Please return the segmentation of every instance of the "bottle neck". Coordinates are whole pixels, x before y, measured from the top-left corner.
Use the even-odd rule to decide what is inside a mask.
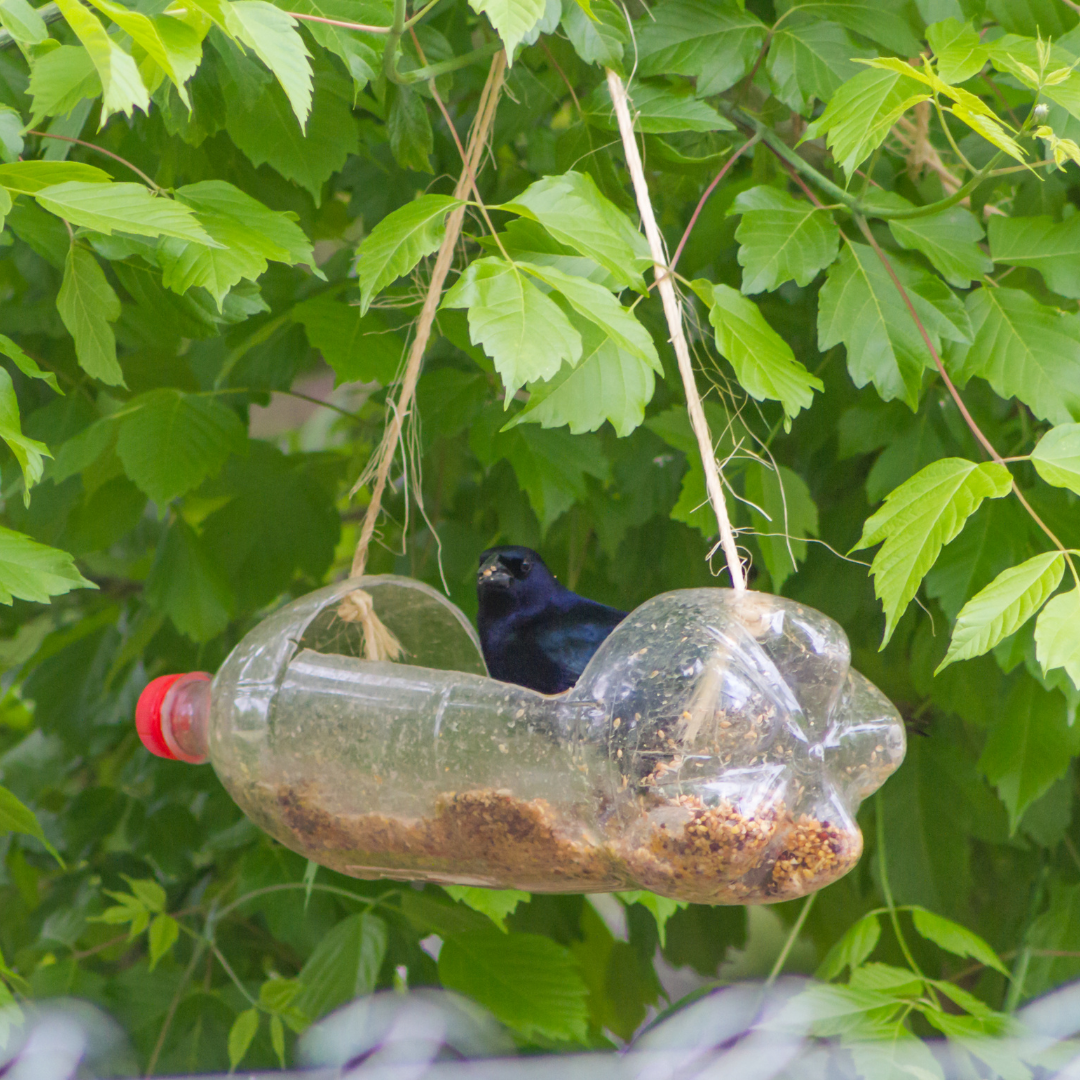
[[[201,764],[207,761],[209,756],[209,727],[211,700],[211,684],[206,674],[196,672],[183,675],[169,689],[161,705],[161,735],[168,748],[177,759],[192,764]]]

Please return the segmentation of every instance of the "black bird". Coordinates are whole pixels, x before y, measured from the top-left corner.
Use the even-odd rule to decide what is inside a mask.
[[[579,596],[560,584],[536,552],[521,546],[499,546],[481,553],[477,585],[479,606],[477,623],[484,657],[491,677],[549,694],[561,693],[574,685],[593,654],[626,613]]]

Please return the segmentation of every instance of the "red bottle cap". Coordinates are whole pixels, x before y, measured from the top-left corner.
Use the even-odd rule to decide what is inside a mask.
[[[177,761],[177,756],[169,749],[162,732],[162,719],[161,712],[165,697],[174,684],[189,673],[176,673],[155,678],[144,689],[140,695],[136,708],[136,726],[139,737],[146,749],[156,756]],[[199,672],[191,674],[200,676],[209,681],[209,674]]]

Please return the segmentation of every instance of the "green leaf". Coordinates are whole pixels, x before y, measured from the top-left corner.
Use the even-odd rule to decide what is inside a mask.
[[[7,445],[18,462],[22,473],[24,488],[24,501],[29,504],[29,489],[41,479],[44,466],[43,458],[52,456],[44,443],[26,436],[22,430],[18,402],[11,377],[7,370],[0,366],[0,436]]]
[[[478,457],[488,465],[501,458],[508,461],[544,532],[576,502],[584,500],[587,494],[586,477],[592,476],[603,482],[609,478],[609,467],[598,437],[589,435],[574,436],[563,429],[544,430],[533,425],[524,425],[496,435],[487,447],[481,446],[482,428],[479,424],[473,426],[471,444]]]
[[[890,993],[898,997],[913,997],[919,995],[923,988],[923,978],[907,968],[898,968],[887,964],[874,962],[852,970],[849,985],[855,988]]]
[[[651,10],[650,18],[644,21],[637,35],[638,55],[638,73],[642,76],[673,74],[697,77],[697,94],[701,97],[710,97],[729,88],[748,74],[760,52],[766,33],[765,24],[730,0],[665,0]]]
[[[312,89],[312,74],[308,51],[296,27],[298,22],[285,11],[263,0],[234,0],[222,4],[225,28],[253,51],[274,74],[286,94],[301,128],[305,126],[311,109]]]
[[[402,169],[410,169],[417,172],[431,173],[430,156],[434,148],[434,140],[426,105],[420,93],[410,87],[395,85],[388,88],[388,108],[386,129],[394,159]]]
[[[517,266],[557,290],[577,314],[595,324],[619,346],[648,364],[660,375],[663,369],[650,334],[637,320],[630,310],[623,307],[610,291],[595,282],[565,272],[553,265],[543,266],[521,261]]]
[[[907,307],[880,259],[868,245],[849,242],[827,273],[827,279],[819,295],[818,344],[822,352],[842,342],[847,348],[848,368],[857,387],[872,382],[883,400],[903,399],[914,411],[918,406],[923,370],[934,363]],[[889,260],[937,350],[943,338],[958,342],[970,341],[969,323],[960,301],[938,277],[916,268],[894,258]]]
[[[1064,555],[1056,551],[1037,556],[1003,572],[969,601],[960,612],[953,630],[948,652],[936,669],[935,674],[957,660],[969,659],[987,652],[1018,629],[1039,610],[1060,583],[1064,570]]]
[[[152,971],[159,961],[170,952],[179,935],[179,926],[175,919],[163,913],[157,915],[150,923],[148,936],[149,942],[150,964],[148,968]]]
[[[1080,424],[1061,424],[1043,435],[1030,455],[1036,470],[1043,480],[1057,487],[1067,488],[1080,495]]]
[[[286,457],[269,444],[253,441],[245,458],[232,458],[219,478],[212,482],[211,497],[229,500],[206,518],[200,535],[204,549],[232,586],[239,611],[254,610],[268,603],[290,585],[298,571],[319,581],[330,566],[340,534],[341,519],[332,499],[302,456]]]
[[[302,989],[302,985],[298,979],[287,979],[273,974],[260,986],[259,1002],[262,1007],[270,1012],[279,1014],[287,1010]]]
[[[586,63],[621,69],[624,51],[630,40],[625,17],[613,0],[594,0],[589,4],[591,15],[575,0],[562,0],[562,27],[575,51]]]
[[[0,834],[14,832],[32,836],[44,843],[45,837],[40,825],[32,811],[27,807],[6,787],[0,786]]]
[[[31,160],[0,165],[0,183],[13,193],[35,194],[48,187],[72,181],[88,184],[112,184],[112,178],[108,173],[96,167],[76,162],[54,162],[39,160]]]
[[[499,207],[540,223],[556,241],[570,247],[604,267],[621,283],[643,292],[645,285],[640,271],[651,262],[647,243],[622,212],[603,196],[589,175],[571,171],[561,176],[546,177],[534,183],[514,200]]]
[[[316,296],[299,304],[292,312],[293,318],[304,326],[308,340],[335,372],[335,385],[351,382],[378,382],[386,385],[393,380],[403,357],[403,342],[397,334],[389,330],[378,313],[372,312],[362,316],[360,306],[335,300],[328,296]]]
[[[710,106],[696,97],[692,87],[687,85],[675,86],[659,82],[635,81],[633,85],[631,106],[635,130],[644,134],[663,134],[687,131],[706,132],[735,129],[733,125]],[[591,124],[605,130],[618,131],[618,124],[607,83],[601,83],[583,104],[585,120]]]
[[[453,197],[438,195],[424,195],[384,216],[363,240],[357,251],[357,273],[361,291],[360,315],[366,314],[371,302],[388,284],[412,271],[422,258],[435,252],[443,241],[446,215],[462,203]]]
[[[778,464],[774,470],[761,462],[754,461],[749,464],[746,475],[745,497],[751,504],[751,519],[770,579],[772,591],[779,593],[788,577],[797,572],[799,564],[805,560],[807,549],[806,536],[818,536],[818,511],[806,483],[795,471]]]
[[[486,14],[505,45],[508,66],[512,62],[514,51],[522,40],[543,16],[546,8],[545,0],[469,0],[469,6],[478,14]]]
[[[827,102],[843,82],[862,71],[852,58],[874,56],[873,51],[858,45],[845,28],[835,22],[797,14],[779,23],[773,35],[765,66],[776,97],[798,113],[809,115],[815,101]]]
[[[281,1068],[285,1069],[285,1043],[283,1023],[281,1017],[277,1014],[273,1014],[270,1018],[269,1026],[270,1030],[272,1046],[277,1057]]]
[[[238,1014],[229,1032],[228,1041],[228,1051],[231,1070],[235,1070],[247,1053],[258,1029],[259,1023],[259,1011],[253,1007]]]
[[[1040,418],[1058,424],[1080,419],[1080,316],[1062,313],[1040,304],[1027,293],[1015,288],[979,288],[968,295],[966,303],[974,335],[970,346],[951,347],[945,361],[956,378],[963,382],[974,375],[986,379],[998,394],[1006,398],[1015,396]]]
[[[958,535],[967,519],[985,498],[1002,498],[1011,491],[1011,478],[1007,468],[996,463],[977,464],[960,458],[946,458],[929,465],[888,495],[882,508],[866,521],[856,549],[869,547],[885,541],[871,564],[876,594],[885,608],[886,624],[882,647],[889,641],[897,622],[918,589],[923,577],[934,563],[942,547]]]
[[[977,74],[988,61],[990,50],[981,40],[979,33],[969,24],[962,24],[953,17],[927,26],[926,37],[934,53],[937,74],[945,82],[951,84],[962,83]]]
[[[4,335],[0,334],[0,354],[8,357],[23,374],[30,378],[43,380],[53,390],[57,393],[61,393],[55,376],[52,372],[42,370],[34,359],[29,356],[13,341]]]
[[[307,190],[318,205],[326,179],[342,167],[351,154],[357,153],[359,146],[357,127],[349,103],[331,91],[316,84],[306,129],[302,132],[288,99],[278,83],[271,83],[251,100],[226,92],[226,129],[235,144],[256,167],[266,163],[287,179],[295,182]]]
[[[0,157],[5,162],[11,163],[20,158],[24,150],[24,142],[22,134],[23,124],[21,113],[7,106],[0,106]],[[10,209],[10,199],[9,204],[3,208],[0,220]]]
[[[1014,833],[1025,810],[1049,789],[1052,783],[1064,774],[1070,758],[1080,750],[1080,725],[1069,726],[1065,699],[1058,690],[1044,690],[1034,678],[1022,677],[1003,704],[989,733],[979,763],[988,780],[996,787],[1009,815],[1010,830]]]
[[[910,108],[931,96],[917,79],[892,70],[870,69],[845,81],[831,98],[823,114],[806,129],[804,140],[826,136],[829,149],[850,179],[861,164],[883,141],[897,120]]]
[[[1030,553],[1028,541],[1030,520],[1017,500],[1005,499],[985,503],[967,522],[960,536],[944,549],[926,579],[927,594],[938,601],[949,620],[955,620],[967,600],[989,584],[1002,572],[1024,560]]]
[[[127,874],[123,875],[132,893],[143,907],[152,912],[163,912],[167,902],[167,895],[162,886],[152,879],[133,879]]]
[[[608,419],[619,437],[627,436],[643,422],[645,407],[652,398],[655,387],[654,369],[638,357],[622,348],[597,327],[581,319],[575,319],[574,323],[582,338],[583,356],[577,364],[564,363],[557,373],[547,381],[528,383],[529,400],[525,408],[508,423],[507,428],[524,423],[537,423],[546,428],[567,425],[572,434],[595,431]]]
[[[123,374],[116,358],[115,338],[110,323],[119,318],[121,307],[119,299],[107,280],[97,261],[89,251],[73,243],[68,252],[62,285],[57,296],[57,309],[65,326],[74,339],[79,364],[90,376],[110,385],[125,385]]]
[[[995,952],[982,938],[961,925],[918,906],[913,906],[912,917],[915,928],[920,935],[936,944],[944,950],[963,958],[969,957],[1006,975],[1008,971]]]
[[[316,42],[336,55],[343,61],[353,80],[355,94],[363,89],[367,83],[375,79],[380,68],[379,56],[372,44],[381,49],[385,39],[369,35],[361,35],[344,27],[305,19],[305,28],[312,36]],[[289,6],[293,14],[307,14],[321,18],[346,22],[355,21],[357,17],[356,4],[351,0],[297,0]]]
[[[217,242],[210,237],[198,222],[189,208],[168,197],[154,197],[145,185],[130,183],[103,184],[69,181],[41,189],[34,195],[40,206],[73,224],[87,227],[110,236],[116,230],[147,236],[169,236],[217,247]]]
[[[1057,223],[1049,216],[1029,217],[992,217],[989,226],[991,256],[995,262],[1035,268],[1041,273],[1048,287],[1062,296],[1080,299],[1080,214],[1074,214]]]
[[[463,993],[488,1008],[501,1021],[523,1036],[584,1042],[587,1036],[586,987],[568,950],[551,939],[533,934],[503,934],[494,929],[454,936],[444,942],[438,960],[439,977],[444,987]]]
[[[369,911],[347,917],[338,923],[320,940],[298,976],[302,988],[294,1001],[295,1006],[309,1018],[315,1020],[353,999],[374,992],[387,947],[388,935],[386,924]]]
[[[494,924],[506,933],[505,918],[514,912],[520,903],[530,901],[530,893],[519,890],[499,890],[466,886],[444,885],[444,891],[453,899],[489,917]]]
[[[163,540],[158,546],[156,557],[145,585],[145,599],[154,609],[169,617],[178,630],[197,643],[209,642],[226,628],[236,604],[227,580],[206,552],[200,540],[188,524],[178,516],[172,522]]]
[[[76,435],[64,442],[60,448],[54,464],[50,470],[50,478],[57,484],[63,483],[67,478],[85,470],[99,462],[107,451],[111,451],[115,443],[116,427],[110,418],[104,418],[91,423]]]
[[[983,230],[975,216],[964,207],[956,206],[939,213],[918,218],[889,221],[889,228],[895,240],[903,247],[921,252],[952,285],[967,289],[973,279],[979,279],[993,269],[993,262],[977,244],[983,237]]]
[[[667,923],[677,911],[686,909],[689,905],[687,901],[680,901],[643,890],[622,892],[615,894],[627,905],[640,904],[654,916],[661,949],[666,948],[666,935]]]
[[[873,952],[880,940],[881,930],[879,915],[869,914],[856,921],[831,948],[814,975],[817,979],[828,981],[841,974],[845,967],[849,967],[853,971],[864,963]]]
[[[448,308],[467,308],[471,342],[482,345],[486,354],[492,358],[505,386],[507,402],[519,388],[528,382],[548,379],[555,375],[564,360],[576,365],[582,354],[581,339],[562,310],[516,267],[499,258],[486,258],[473,261],[444,298],[441,306]]]
[[[743,270],[741,291],[747,295],[773,290],[788,280],[795,280],[798,285],[806,286],[826,267],[836,259],[839,247],[839,231],[831,215],[774,187],[758,186],[738,194],[728,214],[743,214],[735,235],[739,243],[738,261]]]
[[[191,27],[180,20],[166,15],[147,16],[109,0],[90,0],[91,4],[108,17],[132,38],[164,72],[176,88],[182,101],[190,110],[190,101],[185,84],[195,73],[202,59],[202,41],[200,35]]]
[[[177,201],[195,212],[198,222],[217,246],[212,249],[198,243],[168,239],[162,241],[158,250],[163,285],[182,295],[194,286],[202,286],[214,296],[220,312],[224,296],[242,279],[254,281],[265,272],[270,260],[292,265],[304,264],[314,269],[311,243],[290,214],[272,211],[232,185],[222,181],[212,180],[184,186],[176,191]]]
[[[808,1030],[817,1030],[817,1025],[859,1016],[872,1011],[896,1005],[896,999],[888,994],[841,985],[826,985],[813,985],[787,1000],[760,1028],[767,1031],[793,1029],[803,1035]]]
[[[693,283],[695,292],[709,308],[709,320],[715,331],[716,348],[732,365],[741,386],[755,399],[780,401],[787,416],[792,417],[811,404],[813,390],[823,390],[823,384],[797,361],[791,348],[767,323],[756,305],[729,286],[700,280]]]
[[[1076,688],[1080,689],[1080,590],[1074,589],[1051,599],[1038,617],[1034,635],[1037,658],[1045,673],[1062,667]]]
[[[777,5],[777,14],[784,14],[794,8],[799,15],[808,19],[828,19],[839,23],[861,35],[875,41],[889,50],[906,56],[918,54],[920,45],[908,19],[905,0],[782,0]]]
[[[84,99],[93,99],[102,93],[102,83],[89,51],[81,46],[63,45],[35,58],[31,63],[28,93],[32,99],[31,125],[37,125],[45,116],[64,116]]]
[[[13,596],[38,603],[47,603],[52,596],[65,594],[76,588],[97,588],[94,584],[82,576],[69,553],[39,543],[15,531],[0,526],[0,603],[11,605]]]
[[[216,474],[231,453],[242,454],[246,451],[246,432],[235,412],[215,398],[184,393],[172,388],[160,388],[135,397],[129,402],[120,421],[117,450],[126,473],[146,495],[161,507],[194,488],[209,476]]]
[[[57,0],[57,4],[66,21],[86,49],[99,77],[102,88],[102,124],[113,112],[121,112],[130,118],[136,108],[149,112],[149,96],[140,76],[135,60],[110,37],[98,19],[77,0]]]
[[[0,23],[20,45],[37,45],[48,38],[48,31],[45,23],[38,12],[25,0],[4,0],[0,5]]]

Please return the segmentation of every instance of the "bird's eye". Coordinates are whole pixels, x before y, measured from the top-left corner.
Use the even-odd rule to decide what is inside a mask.
[[[530,571],[532,567],[531,561],[527,559],[523,559],[520,564],[520,568],[519,573],[523,576],[527,575]]]

